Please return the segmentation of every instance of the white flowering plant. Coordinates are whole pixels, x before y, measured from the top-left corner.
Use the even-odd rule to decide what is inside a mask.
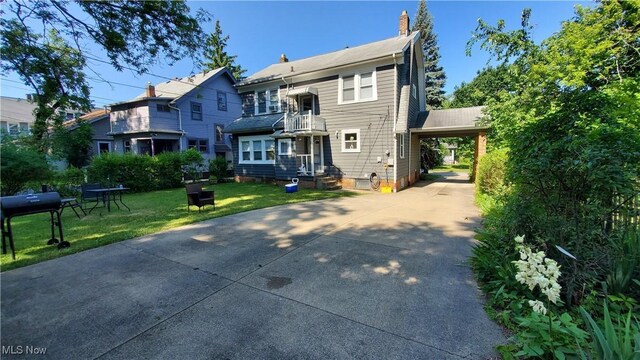
[[[547,304],[537,299],[529,300],[528,303],[534,311],[529,317],[517,319],[520,325],[525,330],[518,335],[519,342],[522,350],[515,355],[519,356],[532,357],[543,357],[546,353],[556,358],[563,358],[567,355],[577,355],[577,353],[565,345],[577,339],[581,341],[586,338],[586,333],[578,328],[569,314],[564,313],[558,317],[554,315],[549,307],[550,303],[556,304],[561,303],[560,296],[561,285],[557,282],[561,274],[560,267],[555,260],[548,258],[543,251],[534,252],[529,246],[524,243],[524,236],[516,236],[515,240],[520,259],[513,261],[517,271],[515,278],[519,283],[526,285],[532,294],[537,287],[546,298]]]
[[[560,298],[561,285],[557,282],[560,275],[560,267],[555,260],[546,257],[546,254],[542,251],[534,252],[531,248],[524,244],[524,236],[515,236],[516,248],[519,251],[520,259],[513,262],[518,270],[514,278],[519,282],[528,286],[529,290],[533,291],[537,286],[550,302],[556,304]],[[535,312],[543,315],[547,315],[547,309],[542,301],[536,300],[530,300],[529,304]]]

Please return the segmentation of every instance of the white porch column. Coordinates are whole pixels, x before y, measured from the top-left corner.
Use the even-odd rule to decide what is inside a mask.
[[[311,164],[310,163],[311,170],[311,176],[315,176],[315,171],[314,152],[314,145],[315,147],[314,141],[314,137],[315,136],[311,135],[310,142]]]

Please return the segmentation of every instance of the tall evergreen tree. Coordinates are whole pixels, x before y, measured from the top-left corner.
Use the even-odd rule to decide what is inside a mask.
[[[445,97],[444,86],[446,78],[445,72],[439,64],[440,55],[437,43],[437,37],[433,30],[433,19],[427,8],[425,0],[420,0],[412,31],[420,31],[424,56],[425,78],[426,103],[427,108],[434,109],[442,108]]]
[[[240,79],[246,71],[239,64],[235,64],[235,60],[237,56],[228,54],[226,48],[229,35],[223,36],[219,20],[216,20],[214,32],[208,36],[205,43],[204,60],[201,65],[203,70],[212,70],[222,67],[226,67],[233,75],[236,79]]]

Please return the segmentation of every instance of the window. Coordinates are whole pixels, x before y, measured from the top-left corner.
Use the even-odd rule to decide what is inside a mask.
[[[261,164],[275,164],[275,140],[268,136],[248,136],[239,138],[240,150],[240,163],[250,164],[248,163]]]
[[[192,120],[195,120],[202,121],[203,118],[202,113],[202,103],[192,102],[191,105],[191,116]]]
[[[19,128],[19,124],[15,123],[9,123],[8,126],[8,133],[11,135],[18,135],[20,131]]]
[[[8,125],[6,121],[0,121],[0,132],[4,133],[8,132]]]
[[[376,71],[363,73],[357,73],[353,75],[341,76],[339,80],[339,95],[338,102],[339,104],[346,103],[350,103],[362,101],[368,101],[377,100],[376,75]]]
[[[125,140],[123,145],[124,149],[124,152],[131,152],[132,150],[131,145],[131,141],[129,140]]]
[[[156,104],[157,106],[157,111],[160,112],[170,112],[171,110],[168,104]]]
[[[255,96],[256,100],[255,105],[255,114],[262,114],[276,112],[280,112],[280,106],[279,93],[277,88],[261,91],[257,91]]]
[[[208,153],[208,140],[206,139],[188,139],[188,144],[187,148],[190,149],[195,149],[202,153]]]
[[[342,152],[360,152],[360,129],[350,129],[348,130],[342,130]]]
[[[257,109],[256,113],[266,113],[267,107],[266,98],[267,100],[267,92],[265,91],[259,91],[261,92],[257,92]]]
[[[220,124],[215,124],[215,139],[216,143],[224,143],[224,136],[223,129],[224,131],[224,126]]]
[[[218,110],[221,111],[227,111],[227,94],[223,92],[219,91],[217,93],[217,98]]]
[[[405,155],[405,134],[401,134],[400,136],[399,143],[399,151],[400,155],[399,155],[401,159],[404,159]]]
[[[101,141],[97,142],[98,146],[98,154],[108,153],[111,152],[111,143],[109,142],[99,142]]]
[[[342,100],[343,102],[350,101],[354,101],[355,99],[355,76],[350,76],[348,77],[344,77],[342,80],[343,85],[342,94]]]
[[[291,155],[292,153],[292,142],[290,138],[286,138],[288,139],[280,139],[278,140],[279,146],[279,150],[278,155]]]
[[[19,125],[19,130],[21,134],[29,134],[29,123],[25,122],[20,122]]]
[[[368,100],[373,98],[373,74],[371,73],[365,73],[367,74],[362,74],[360,77],[360,88],[359,95],[360,100]]]
[[[269,92],[269,112],[278,112],[280,107],[279,104],[279,95],[277,87],[276,89],[270,89]]]
[[[417,97],[417,92],[416,85],[414,84],[412,84],[411,93],[413,98],[416,99]]]

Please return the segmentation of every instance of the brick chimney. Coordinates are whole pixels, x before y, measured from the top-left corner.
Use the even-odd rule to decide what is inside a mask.
[[[156,97],[155,88],[150,82],[149,82],[146,87],[146,97],[150,97],[151,98]]]
[[[289,61],[285,54],[281,54],[279,61],[279,63],[285,63]]]
[[[405,36],[409,35],[410,31],[410,22],[407,10],[403,10],[401,16],[400,14],[399,23],[399,35],[404,36]]]

